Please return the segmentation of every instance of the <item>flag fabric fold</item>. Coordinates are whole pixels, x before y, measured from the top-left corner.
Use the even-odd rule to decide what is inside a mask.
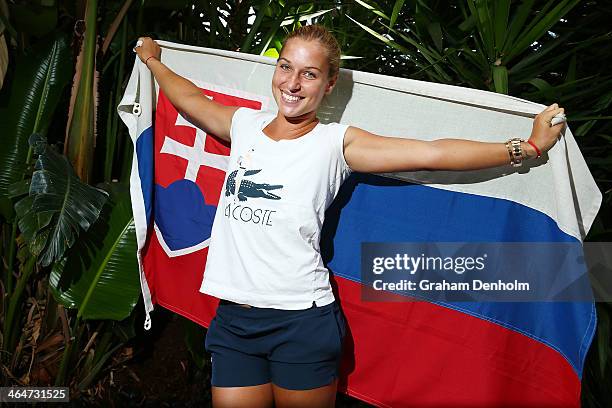
[[[321,245],[336,295],[348,324],[339,390],[374,405],[384,407],[580,406],[581,370],[597,324],[593,302],[505,302],[370,302],[361,298],[360,244],[366,242],[580,242],[589,230],[602,199],[569,128],[549,153],[518,170],[507,166],[487,170],[460,172],[415,172],[378,175],[352,174],[327,212]],[[150,328],[150,313],[156,303],[208,328],[219,300],[200,293],[211,229],[225,175],[230,145],[194,126],[174,108],[155,82],[148,68],[137,58],[118,111],[135,145],[130,189],[136,228],[141,283],[146,313],[145,327]],[[545,106],[508,96],[482,91],[342,69],[337,86],[319,111],[321,121],[346,123],[382,135],[430,140],[448,137],[503,142],[512,137],[529,137],[533,119]],[[195,83],[206,96],[222,104],[275,111],[270,85],[275,61],[264,57],[159,41],[164,65]]]

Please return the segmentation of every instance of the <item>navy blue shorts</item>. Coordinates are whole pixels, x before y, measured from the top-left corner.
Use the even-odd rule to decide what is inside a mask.
[[[271,382],[280,387],[293,390],[304,390],[316,388],[330,384],[338,375],[343,342],[346,331],[346,323],[338,305],[335,301],[329,305],[318,307],[314,303],[311,308],[303,310],[283,310],[268,308],[245,307],[226,301],[221,301],[207,332],[205,343],[206,350],[212,354],[212,385],[219,387],[233,387],[258,385]]]

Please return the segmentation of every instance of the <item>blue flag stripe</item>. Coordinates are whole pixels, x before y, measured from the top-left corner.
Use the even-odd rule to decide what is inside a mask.
[[[354,174],[343,186],[336,200],[327,213],[322,243],[324,257],[333,273],[360,283],[360,242],[573,242],[577,239],[562,232],[551,218],[536,210],[507,200],[448,191],[369,174]],[[443,304],[451,308],[495,323],[519,332],[552,347],[565,357],[580,378],[582,371],[585,355],[594,334],[596,323],[594,304],[588,302],[580,303],[518,303],[495,303],[491,302],[463,303]]]

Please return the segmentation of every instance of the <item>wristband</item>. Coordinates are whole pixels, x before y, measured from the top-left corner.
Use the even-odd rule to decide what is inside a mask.
[[[150,56],[145,60],[145,64],[148,68],[147,62],[148,64],[149,59],[154,58],[156,57],[154,56]]]
[[[537,156],[536,158],[540,158],[541,156],[541,152],[538,147],[534,143],[529,140],[527,140],[527,144],[528,143],[536,150]]]

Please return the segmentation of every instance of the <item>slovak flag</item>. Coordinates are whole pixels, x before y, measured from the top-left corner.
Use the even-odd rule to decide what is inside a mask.
[[[137,228],[137,237],[140,249],[138,254],[141,271],[141,285],[145,300],[146,317],[145,328],[149,328],[151,324],[150,312],[154,303],[158,304],[207,327],[215,312],[218,299],[198,292],[203,276],[213,223],[227,167],[230,148],[228,143],[196,127],[180,114],[160,89],[156,96],[157,102],[154,119],[152,92],[150,100],[142,98],[132,107],[132,115],[136,115],[139,134],[135,140],[134,169],[131,180],[135,224],[140,225],[142,229]],[[248,99],[244,93],[210,85],[202,89],[202,94],[220,104],[262,109],[262,98]],[[141,88],[153,87],[148,68],[135,64],[133,78],[139,73],[146,78],[146,86],[138,82]],[[119,113],[125,117],[120,108]]]
[[[602,198],[568,128],[564,137],[546,156],[519,170],[508,167],[474,172],[418,172],[378,175],[352,174],[327,212],[320,249],[331,273],[332,285],[348,324],[339,390],[379,407],[579,407],[580,383],[585,358],[597,324],[593,302],[373,302],[362,299],[363,282],[360,273],[360,244],[369,242],[581,242],[590,227]],[[156,303],[208,328],[219,300],[200,293],[211,229],[224,178],[230,146],[194,126],[174,108],[156,84],[147,68],[137,59],[118,111],[129,130],[135,146],[131,179],[131,195],[137,236],[141,283],[147,317],[145,327],[150,327],[150,313]],[[322,120],[353,124],[374,133],[427,140],[450,137],[500,142],[519,135],[529,136],[533,115],[543,109],[541,105],[495,93],[346,70],[342,70],[338,85],[319,113]],[[272,109],[270,83],[275,62],[260,56],[161,42],[163,64],[195,83],[206,96],[222,104],[260,109]]]

